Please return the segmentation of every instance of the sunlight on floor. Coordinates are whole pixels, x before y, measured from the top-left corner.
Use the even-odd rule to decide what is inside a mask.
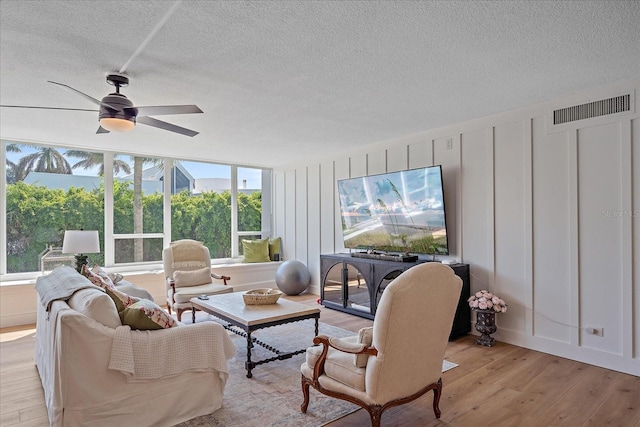
[[[23,329],[18,329],[14,330],[14,328],[7,328],[2,330],[0,336],[0,343],[12,341],[29,336],[34,337],[35,335],[35,328],[31,327],[26,327]]]

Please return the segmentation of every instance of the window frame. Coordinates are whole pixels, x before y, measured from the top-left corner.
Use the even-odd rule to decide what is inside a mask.
[[[231,258],[212,258],[213,263],[239,262],[239,236],[260,234],[263,238],[270,237],[271,223],[271,208],[272,202],[270,198],[272,182],[272,169],[247,165],[233,164],[211,161],[196,160],[187,158],[175,159],[164,157],[156,157],[164,162],[164,182],[171,182],[171,170],[174,161],[179,160],[215,165],[225,165],[231,168],[231,183],[230,187],[231,197]],[[125,272],[154,269],[162,269],[162,262],[151,261],[147,262],[115,263],[115,243],[116,239],[145,238],[163,238],[163,247],[168,247],[171,241],[171,186],[165,185],[163,189],[163,232],[157,233],[115,234],[113,222],[114,210],[114,178],[113,173],[104,173],[104,251],[105,267]],[[243,231],[238,231],[238,168],[248,168],[262,171],[262,203],[261,230]],[[7,223],[6,201],[7,187],[6,148],[7,144],[16,144],[46,146],[62,149],[82,149],[83,147],[66,147],[61,144],[50,144],[37,142],[11,141],[4,139],[0,139],[0,245],[6,253],[7,243],[6,227]],[[37,271],[33,272],[7,273],[7,259],[5,255],[0,261],[0,282],[27,280],[35,279],[43,273]],[[104,167],[105,171],[113,171],[114,159],[116,155],[123,155],[140,156],[140,153],[129,153],[122,151],[114,152],[85,148],[91,151],[103,154]]]

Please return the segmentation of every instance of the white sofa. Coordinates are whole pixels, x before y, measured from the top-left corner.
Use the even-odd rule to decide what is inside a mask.
[[[59,299],[51,302],[49,309],[39,302],[37,315],[35,361],[42,382],[49,419],[51,426],[170,426],[214,411],[222,407],[223,393],[228,374],[227,362],[235,353],[235,347],[224,329],[213,321],[190,325],[180,324],[176,327],[156,330],[133,330],[121,324],[113,301],[101,288],[82,282],[85,288],[77,291],[68,299]],[[38,279],[37,288],[53,278],[74,281],[89,281],[69,267],[53,270],[50,275]]]

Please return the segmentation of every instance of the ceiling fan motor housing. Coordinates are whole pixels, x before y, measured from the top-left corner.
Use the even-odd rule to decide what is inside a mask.
[[[137,109],[133,108],[132,102],[124,95],[117,93],[111,93],[103,98],[100,106],[99,119],[108,118],[117,118],[135,122],[135,120],[137,113]]]

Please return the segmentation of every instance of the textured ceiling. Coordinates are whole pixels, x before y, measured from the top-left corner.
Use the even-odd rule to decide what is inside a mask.
[[[309,1],[183,1],[127,69],[131,84],[122,90],[136,105],[198,104],[205,114],[157,117],[201,132],[194,139],[141,125],[129,134],[96,135],[97,113],[0,108],[0,138],[12,140],[49,142],[65,145],[239,163],[271,167],[330,154],[548,100],[640,75],[640,1],[435,2]],[[168,1],[0,1],[0,104],[80,108],[94,108],[91,103],[72,92],[50,84],[46,80],[61,82],[99,99],[114,89],[105,82],[107,72],[121,70],[176,2]]]

